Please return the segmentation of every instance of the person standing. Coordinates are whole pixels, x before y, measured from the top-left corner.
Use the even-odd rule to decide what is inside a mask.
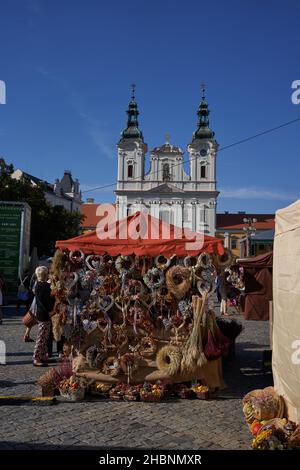
[[[48,340],[51,330],[51,323],[50,314],[53,309],[55,301],[54,297],[51,294],[51,288],[49,283],[47,282],[48,278],[48,268],[41,266],[36,269],[37,282],[35,286],[36,314],[38,322],[38,331],[33,357],[33,364],[38,367],[47,366],[48,354],[48,347],[47,349]]]
[[[16,307],[17,312],[18,314],[20,310],[20,306],[24,304],[26,308],[26,311],[28,311],[30,307],[31,302],[30,297],[29,284],[30,286],[30,278],[29,271],[25,271],[23,279],[20,278],[18,286],[17,302]]]
[[[228,283],[227,279],[229,275],[229,273],[228,272],[224,272],[220,274],[219,279],[219,293],[221,301],[220,307],[220,311],[221,315],[225,316],[229,316],[228,311],[227,313],[228,303]]]

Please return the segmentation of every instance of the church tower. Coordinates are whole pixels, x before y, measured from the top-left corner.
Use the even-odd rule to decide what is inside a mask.
[[[135,97],[135,86],[133,83],[132,88],[132,94],[127,111],[127,127],[122,131],[120,140],[117,146],[118,154],[118,173],[116,193],[124,191],[142,190],[142,186],[144,178],[145,159],[145,155],[147,152],[147,146],[144,142],[143,134],[139,128],[138,119],[139,112]],[[127,216],[126,196],[120,196],[117,197],[118,218],[122,218]]]
[[[219,193],[216,188],[216,157],[218,146],[213,133],[209,125],[209,110],[203,89],[202,99],[198,109],[198,121],[196,130],[193,134],[192,142],[187,146],[190,170],[187,174],[184,167],[184,152],[177,146],[170,143],[170,135],[166,135],[165,143],[155,148],[150,151],[150,170],[145,174],[145,162],[147,147],[138,123],[138,108],[135,98],[135,88],[133,84],[131,99],[128,106],[127,115],[127,126],[123,131],[117,147],[118,153],[118,169],[117,186],[115,191],[118,219],[123,218],[138,211],[145,211],[156,217],[180,227],[214,236],[216,225],[216,201]]]
[[[198,207],[195,210],[201,215],[196,218],[201,220],[201,224],[205,227],[204,231],[211,234],[215,234],[216,224],[216,211],[217,197],[219,193],[217,190],[216,171],[216,160],[218,145],[215,139],[215,134],[211,129],[209,125],[209,116],[210,112],[208,106],[205,95],[205,88],[203,84],[202,89],[202,98],[197,113],[198,117],[197,128],[193,135],[192,141],[187,148],[189,154],[190,170],[190,189],[198,193],[195,204]],[[199,222],[196,220],[193,225],[193,230],[199,230]],[[195,217],[191,218],[195,221]]]

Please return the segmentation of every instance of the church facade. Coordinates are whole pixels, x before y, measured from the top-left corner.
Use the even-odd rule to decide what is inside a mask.
[[[166,142],[150,151],[150,171],[145,172],[146,157],[148,149],[138,123],[138,117],[139,113],[133,90],[127,113],[128,117],[127,126],[121,134],[121,138],[117,146],[118,154],[118,167],[117,184],[115,192],[116,198],[117,215],[119,219],[123,218],[138,211],[147,211],[153,216],[179,227],[186,227],[194,231],[202,232],[214,236],[216,228],[216,208],[218,194],[216,176],[216,161],[218,146],[213,133],[209,125],[209,110],[204,93],[197,112],[198,116],[197,128],[193,134],[191,142],[187,146],[189,172],[185,171],[184,165],[185,161],[183,150],[169,142],[169,136],[166,136]]]

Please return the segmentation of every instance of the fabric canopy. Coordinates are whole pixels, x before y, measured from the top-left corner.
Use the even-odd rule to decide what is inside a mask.
[[[211,253],[215,252],[220,255],[224,254],[223,242],[221,239],[179,228],[153,217],[146,213],[138,212],[121,220],[113,220],[109,222],[103,218],[99,223],[96,230],[68,240],[56,242],[56,247],[62,249],[68,249],[69,251],[80,250],[86,254],[108,254],[112,256],[134,254],[138,256],[146,256],[155,257],[159,255],[169,256],[176,255],[181,257],[186,256],[194,256],[202,252]]]
[[[274,245],[274,260],[273,283],[274,304],[273,323],[273,347],[272,362],[274,385],[277,392],[284,396],[287,405],[289,418],[299,424],[300,417],[300,307],[300,199],[289,206],[276,212],[276,227]]]
[[[272,275],[273,253],[269,252],[253,258],[245,259],[237,261],[244,269],[245,294],[244,309],[244,317],[248,320],[269,320],[269,301],[272,300]]]

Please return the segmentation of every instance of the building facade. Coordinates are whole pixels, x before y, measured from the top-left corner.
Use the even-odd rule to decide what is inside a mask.
[[[189,170],[186,174],[184,167],[184,154],[183,150],[169,142],[169,136],[166,136],[166,142],[150,151],[150,170],[145,172],[146,157],[148,149],[138,123],[139,112],[133,91],[127,112],[128,117],[127,126],[123,131],[117,147],[118,155],[118,169],[116,193],[117,218],[121,219],[138,211],[147,211],[153,216],[179,227],[186,227],[194,231],[202,232],[214,236],[216,229],[216,208],[218,194],[216,176],[216,161],[218,145],[214,137],[214,133],[209,126],[209,110],[204,93],[198,109],[198,121],[197,128],[192,137],[192,141],[187,145],[188,163]]]
[[[16,169],[11,176],[13,179],[20,180],[23,176],[28,178],[33,186],[35,186],[39,184],[43,186],[46,200],[53,206],[62,206],[66,209],[71,212],[79,211],[82,203],[82,197],[80,189],[80,184],[77,178],[74,181],[70,170],[65,170],[62,179],[56,179],[54,184],[49,183],[27,173],[20,169]]]
[[[272,242],[268,239],[268,243],[263,242],[259,243],[258,241],[262,233],[265,233],[263,240],[267,241],[266,232],[274,231],[275,225],[275,214],[257,214],[242,212],[234,213],[226,212],[217,214],[217,226],[216,237],[224,239],[224,245],[231,250],[234,256],[239,257],[245,257],[246,248],[245,227],[244,218],[252,219],[256,219],[256,222],[252,224],[255,230],[251,239],[250,248],[255,245],[257,246],[249,251],[251,255],[261,254],[271,250]]]

